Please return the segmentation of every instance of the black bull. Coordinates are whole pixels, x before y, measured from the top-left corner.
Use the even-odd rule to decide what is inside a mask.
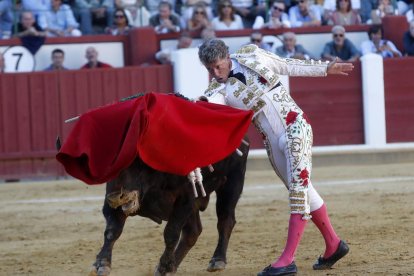
[[[112,251],[114,244],[121,234],[127,217],[137,215],[149,218],[160,224],[163,221],[167,221],[164,232],[165,249],[156,268],[155,275],[166,275],[175,273],[178,267],[188,252],[193,247],[202,231],[199,211],[204,211],[207,207],[210,195],[214,190],[216,194],[216,212],[218,220],[217,227],[219,236],[217,246],[207,268],[208,271],[224,270],[227,261],[226,254],[229,241],[235,222],[235,208],[243,189],[249,145],[242,143],[238,149],[244,154],[241,156],[235,152],[219,162],[213,164],[214,171],[210,171],[209,167],[202,168],[203,182],[207,196],[195,198],[191,184],[186,177],[169,174],[154,170],[146,165],[138,158],[126,169],[121,172],[118,177],[107,183],[106,190],[106,195],[103,208],[103,214],[106,220],[106,228],[104,234],[104,244],[97,256],[93,268],[92,275],[109,275],[111,264]],[[201,195],[199,188],[197,193]]]

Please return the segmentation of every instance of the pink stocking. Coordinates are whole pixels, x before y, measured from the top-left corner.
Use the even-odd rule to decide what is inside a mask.
[[[274,267],[283,267],[291,264],[294,259],[294,256],[299,243],[305,228],[307,221],[302,219],[302,214],[291,214],[289,222],[287,242],[284,250],[282,254],[276,262],[271,265]]]
[[[324,252],[323,258],[327,258],[331,256],[337,249],[340,242],[339,238],[335,232],[331,224],[327,211],[326,205],[324,203],[320,208],[312,212],[311,211],[312,220],[322,234],[325,241],[326,247],[325,254]]]

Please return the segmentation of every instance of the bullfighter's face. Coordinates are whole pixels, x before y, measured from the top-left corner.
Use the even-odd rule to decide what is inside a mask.
[[[209,64],[205,64],[205,66],[208,71],[212,77],[216,79],[216,81],[220,83],[224,83],[227,81],[229,74],[231,70],[231,61],[229,55],[227,55],[227,57],[223,59],[218,59],[214,62]]]

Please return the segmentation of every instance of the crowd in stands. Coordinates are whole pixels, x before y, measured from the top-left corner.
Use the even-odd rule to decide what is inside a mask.
[[[345,61],[354,61],[366,53],[373,52],[380,54],[385,58],[405,55],[414,55],[414,12],[413,0],[275,0],[270,2],[261,0],[100,0],[0,0],[0,38],[6,39],[12,36],[23,38],[27,36],[43,38],[47,37],[76,36],[98,34],[125,35],[133,28],[152,25],[157,33],[186,33],[179,38],[177,48],[183,48],[180,43],[187,46],[189,37],[188,33],[199,32],[203,39],[215,36],[215,31],[247,29],[253,29],[251,41],[263,48],[269,50],[262,41],[260,30],[284,28],[283,45],[276,50],[276,54],[286,57],[332,60],[336,57]],[[290,27],[332,25],[332,41],[326,44],[320,56],[312,57],[302,45],[296,45],[295,33],[287,31]],[[383,17],[389,15],[405,15],[410,23],[410,27],[402,38],[404,49],[397,49],[393,42],[383,39],[380,25]],[[347,25],[372,24],[368,34],[370,40],[357,47],[346,36]],[[168,58],[160,54],[160,63],[165,63]],[[57,51],[56,55],[65,55]]]

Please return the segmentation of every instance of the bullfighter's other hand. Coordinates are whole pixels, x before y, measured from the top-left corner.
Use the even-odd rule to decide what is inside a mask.
[[[348,75],[348,71],[349,72],[353,70],[354,66],[352,63],[341,63],[343,62],[338,63],[338,59],[336,58],[328,64],[327,73],[327,74],[331,74]]]

